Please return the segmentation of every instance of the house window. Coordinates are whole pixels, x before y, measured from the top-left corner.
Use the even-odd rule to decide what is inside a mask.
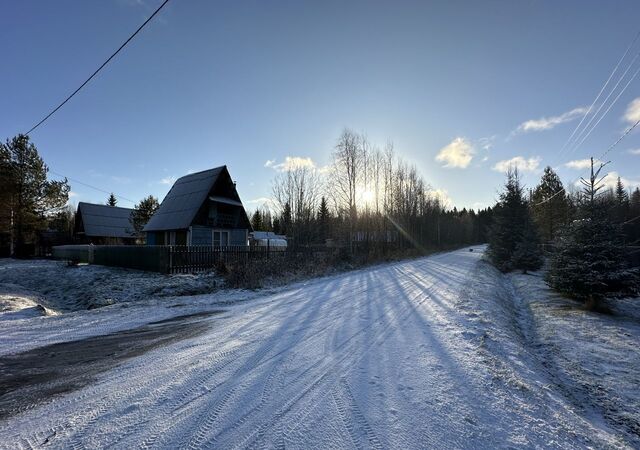
[[[229,244],[229,232],[227,231],[213,231],[213,245],[216,246],[228,246]]]
[[[186,246],[187,244],[187,231],[185,230],[175,231],[175,245]]]

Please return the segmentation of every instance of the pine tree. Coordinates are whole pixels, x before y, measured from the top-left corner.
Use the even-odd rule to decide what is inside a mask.
[[[551,286],[566,295],[584,301],[587,308],[593,310],[598,308],[602,300],[608,297],[617,297],[629,295],[637,291],[638,287],[637,273],[627,268],[621,226],[609,220],[606,201],[601,197],[602,181],[599,177],[603,164],[596,170],[592,158],[590,180],[581,180],[584,186],[582,200],[578,210],[578,217],[563,229],[556,240],[547,275],[547,280]]]
[[[264,231],[262,215],[259,209],[256,209],[251,218],[251,224],[254,231]]]
[[[321,199],[320,204],[318,210],[317,218],[318,226],[318,234],[320,241],[324,243],[327,238],[329,234],[329,226],[330,214],[326,199],[324,196]]]
[[[9,231],[12,235],[12,255],[26,256],[26,244],[36,239],[37,232],[45,228],[47,223],[47,218],[57,212],[67,204],[70,187],[66,179],[59,181],[47,180],[48,168],[38,153],[36,146],[30,142],[29,137],[24,135],[19,135],[4,143],[0,143],[0,180],[2,188],[0,195],[0,209],[4,214],[3,221],[8,220]]]
[[[292,212],[290,204],[287,202],[284,206],[281,217],[280,224],[280,230],[282,234],[286,235],[292,232]]]
[[[537,270],[541,268],[543,263],[542,253],[540,247],[540,240],[531,216],[528,213],[525,217],[522,239],[517,244],[512,259],[513,268],[521,270],[525,274],[530,270]]]
[[[563,185],[558,175],[549,166],[544,169],[544,172],[540,182],[533,191],[531,197],[532,210],[533,218],[544,242],[548,242],[552,241],[558,229],[567,222],[568,216],[568,202]]]
[[[615,196],[615,219],[620,223],[624,222],[627,220],[629,212],[630,202],[629,196],[620,177],[618,177],[614,194]]]
[[[529,214],[527,205],[523,197],[523,189],[520,183],[517,170],[509,170],[507,174],[507,180],[504,191],[500,195],[500,200],[494,209],[493,218],[493,224],[490,232],[488,254],[492,262],[500,271],[507,272],[514,269],[514,263],[513,256],[516,248],[523,238],[527,215]]]
[[[144,227],[160,206],[158,200],[154,196],[150,195],[149,196],[141,200],[140,203],[136,204],[131,214],[131,219],[134,229],[137,234],[141,234]]]
[[[629,213],[630,219],[626,225],[629,232],[629,242],[634,244],[630,245],[640,245],[640,188],[636,188],[632,193],[630,197],[629,208]]]
[[[108,198],[107,203],[108,206],[115,207],[117,204],[117,199],[113,193],[111,193]]]

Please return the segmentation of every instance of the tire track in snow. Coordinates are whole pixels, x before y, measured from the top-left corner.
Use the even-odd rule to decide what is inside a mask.
[[[230,376],[230,380],[234,380],[245,374],[248,369],[256,369],[285,353],[291,346],[287,346],[268,358],[264,359],[280,342],[275,342],[267,347],[262,347],[259,352],[252,355],[249,361],[245,361],[242,365],[235,373]],[[250,413],[253,413],[261,409],[267,401],[267,387],[269,387],[277,369],[275,362],[272,362],[272,369],[265,383],[257,404],[235,422],[231,427],[239,426],[246,422]],[[200,425],[205,429],[198,429],[195,433],[202,436],[206,436],[210,434],[212,429],[215,424],[215,420],[207,421]],[[220,396],[227,398],[224,392],[218,396],[211,399],[203,406],[199,409],[206,410],[209,405],[216,404]],[[305,335],[300,335],[293,345],[295,345],[303,341],[314,339],[316,335],[307,336]],[[241,383],[240,386],[230,387],[233,391],[238,391],[243,387],[247,387],[249,383]],[[183,430],[180,435],[185,437],[193,433],[191,430]],[[211,390],[211,393],[220,386],[226,385],[228,381],[223,381]],[[216,372],[207,377],[209,380],[216,377]],[[308,330],[309,326],[300,329]],[[198,441],[201,445],[207,442]],[[216,418],[220,415],[216,413]],[[168,418],[174,422],[173,418]],[[177,440],[179,443],[182,439]],[[205,410],[204,414],[207,414]]]
[[[354,366],[358,364],[364,353],[384,338],[392,323],[388,321],[381,330],[377,331],[372,343],[359,349],[356,341],[350,342],[344,354],[336,361],[330,361],[322,365],[320,373],[313,382],[305,387],[273,414],[269,419],[265,421],[256,429],[248,434],[239,444],[229,443],[234,448],[254,448],[263,437],[265,432],[285,417],[305,397],[312,393],[316,393],[320,385],[326,385],[324,390],[318,394],[319,398],[314,401],[308,401],[306,405],[303,405],[302,410],[292,422],[296,424],[301,423],[303,418],[307,416],[319,402],[332,392],[332,386],[338,382],[337,374],[346,373]],[[407,319],[411,312],[411,306],[406,306],[400,313],[392,306],[386,307],[382,313],[371,324],[357,332],[341,345],[342,348],[357,335],[361,334],[365,329],[373,327],[389,310],[393,311],[395,316],[403,316],[401,322]],[[418,300],[418,305],[422,304],[429,296],[426,292],[420,291],[411,300]],[[350,361],[344,362],[352,355],[360,355]],[[285,432],[285,440],[288,433]]]

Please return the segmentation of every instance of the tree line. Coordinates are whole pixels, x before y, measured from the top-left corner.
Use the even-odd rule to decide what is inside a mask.
[[[431,188],[415,166],[408,164],[395,153],[393,144],[389,142],[382,148],[371,143],[365,135],[345,129],[340,135],[332,152],[332,162],[328,167],[318,168],[307,161],[287,167],[274,178],[272,189],[273,205],[264,205],[253,212],[251,219],[254,230],[273,231],[287,236],[291,246],[333,245],[341,247],[352,253],[358,251],[380,252],[388,250],[401,251],[408,250],[422,252],[432,249],[486,242],[491,215],[491,208],[478,211],[448,207],[441,195]]]
[[[546,167],[538,185],[527,193],[523,187],[517,170],[509,170],[504,188],[493,210],[493,222],[490,229],[488,255],[495,266],[502,271],[521,270],[525,272],[541,268],[548,256],[547,281],[551,287],[568,296],[583,301],[588,309],[597,310],[604,299],[637,295],[640,290],[639,268],[632,268],[630,262],[640,248],[640,188],[628,191],[619,177],[614,188],[606,188],[603,171],[605,164],[595,164],[592,158],[590,176],[581,180],[582,189],[565,189],[560,179],[551,167]]]
[[[27,135],[18,135],[0,143],[0,256],[13,256],[22,257],[33,256],[36,252],[36,248],[44,243],[67,244],[73,242],[75,211],[68,203],[71,186],[66,178],[59,180],[50,180],[48,167]],[[142,229],[159,205],[157,198],[149,195],[134,206],[131,219],[134,233],[142,239]],[[118,204],[116,196],[112,193],[107,199],[106,204],[114,207]]]

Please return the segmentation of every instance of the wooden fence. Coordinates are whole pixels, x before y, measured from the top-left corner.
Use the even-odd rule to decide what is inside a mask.
[[[252,246],[227,246],[223,247],[205,246],[153,246],[131,245],[66,245],[53,247],[52,256],[56,259],[71,261],[75,262],[127,268],[164,273],[192,273],[214,269],[220,262],[236,264],[242,264],[254,261],[266,261],[273,258],[294,258],[304,256],[317,256],[324,253],[328,250],[304,248],[287,249]]]

